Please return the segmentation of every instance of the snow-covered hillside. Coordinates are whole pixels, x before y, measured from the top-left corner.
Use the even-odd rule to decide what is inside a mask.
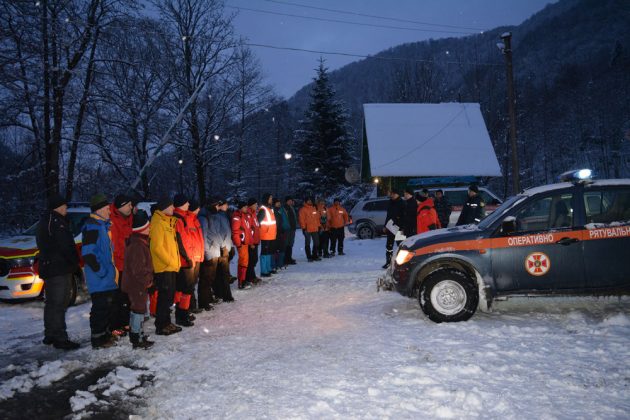
[[[629,418],[630,408],[630,299],[561,299],[515,300],[499,304],[493,314],[477,313],[468,323],[434,324],[423,316],[416,302],[391,292],[376,292],[375,281],[384,258],[385,240],[360,241],[349,239],[345,247],[348,255],[308,264],[297,246],[298,263],[257,288],[234,292],[236,303],[218,305],[214,311],[199,315],[195,326],[171,337],[155,337],[156,345],[148,351],[133,351],[126,339],[111,349],[94,351],[85,344],[79,351],[64,353],[41,345],[42,302],[0,306],[0,349],[5,365],[0,370],[0,417],[20,416],[11,402],[31,394],[30,404],[38,404],[35,392],[57,387],[64,380],[86,377],[102,368],[100,379],[72,388],[69,406],[77,417],[123,408],[144,418],[184,419],[196,418]],[[89,342],[89,303],[69,309],[69,334],[85,343]],[[147,331],[154,333],[152,322]]]

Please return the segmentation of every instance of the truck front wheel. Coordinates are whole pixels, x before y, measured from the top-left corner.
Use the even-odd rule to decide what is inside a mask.
[[[458,270],[448,268],[438,270],[429,275],[420,285],[419,302],[424,313],[433,321],[438,323],[443,322],[454,322],[465,321],[471,318],[475,312],[478,305],[478,295],[474,281],[466,274]]]

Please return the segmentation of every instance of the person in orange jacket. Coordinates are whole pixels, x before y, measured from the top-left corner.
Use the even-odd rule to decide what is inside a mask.
[[[320,215],[316,208],[314,207],[312,197],[305,198],[305,204],[299,211],[299,224],[305,238],[305,250],[308,262],[319,261],[318,253],[319,243]],[[311,246],[311,241],[312,243],[312,249]]]
[[[274,268],[272,262],[275,251],[275,242],[277,234],[277,227],[275,215],[273,209],[273,197],[271,193],[266,193],[263,195],[262,204],[257,215],[258,222],[260,223],[261,252],[260,257],[260,265],[261,277],[270,277],[272,273],[278,272]]]
[[[233,212],[231,220],[232,238],[233,243],[237,250],[238,254],[238,265],[237,276],[239,289],[243,289],[251,287],[246,283],[249,258],[249,249],[253,242],[253,235],[249,220],[250,220],[247,202],[237,202],[238,209]]]
[[[131,199],[125,195],[117,195],[114,200],[110,205],[110,219],[111,225],[110,229],[115,267],[120,272],[118,288],[115,292],[113,297],[112,306],[111,325],[112,333],[117,336],[125,336],[129,327],[130,311],[130,303],[127,294],[122,290],[122,286],[124,267],[124,259],[127,239],[132,235],[132,206]]]
[[[181,267],[178,273],[176,285],[176,291],[174,300],[177,305],[175,313],[175,318],[176,324],[185,327],[190,327],[194,325],[194,317],[189,310],[190,308],[191,296],[194,292],[195,283],[194,274],[194,263],[192,257],[195,247],[195,238],[192,228],[189,213],[189,200],[182,194],[176,194],[173,200],[174,208],[173,217],[177,219],[176,227],[177,239],[181,263]]]
[[[345,226],[349,224],[349,217],[345,208],[341,206],[340,199],[335,198],[332,205],[328,210],[328,221],[330,228],[330,249],[331,255],[335,255],[335,249],[336,247],[339,255],[345,255],[343,251],[344,247]]]
[[[433,199],[422,194],[416,194],[417,208],[417,234],[441,228],[441,226],[434,204]]]

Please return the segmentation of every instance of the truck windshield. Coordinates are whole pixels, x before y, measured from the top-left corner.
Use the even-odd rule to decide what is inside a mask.
[[[481,221],[478,225],[480,229],[484,229],[488,227],[501,217],[514,205],[519,202],[523,200],[528,197],[519,195],[510,197],[502,204],[492,213]]]

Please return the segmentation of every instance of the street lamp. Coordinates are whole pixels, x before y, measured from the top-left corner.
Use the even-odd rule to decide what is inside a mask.
[[[292,158],[292,154],[290,153],[284,153],[284,156],[285,160],[290,160]]]
[[[214,135],[214,139],[215,141],[219,141],[220,140],[220,136],[218,135]]]

